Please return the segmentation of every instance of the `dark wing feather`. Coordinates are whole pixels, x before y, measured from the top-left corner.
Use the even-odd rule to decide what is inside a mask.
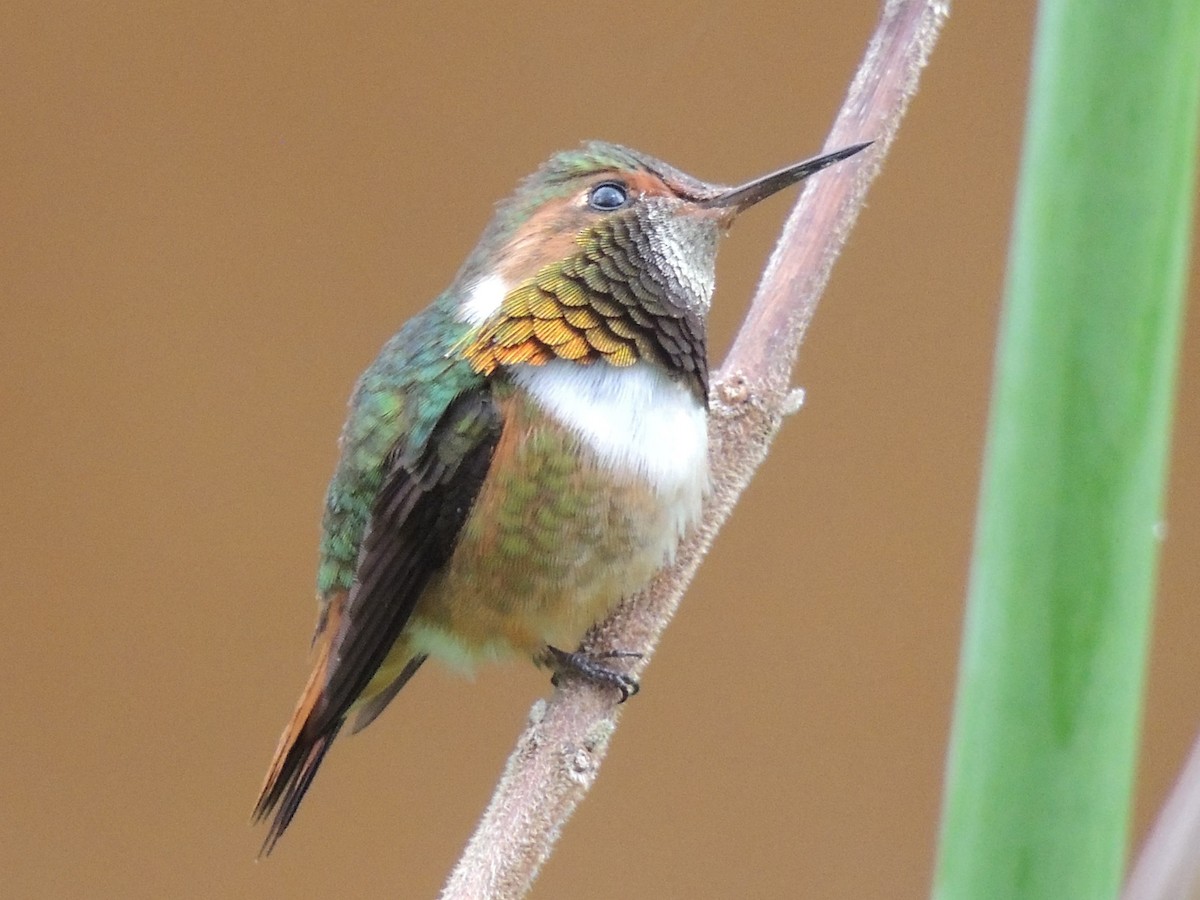
[[[417,450],[393,452],[371,513],[349,596],[329,620],[329,631],[317,635],[322,644],[315,670],[279,745],[254,812],[255,821],[274,813],[262,851],[268,854],[291,821],[322,760],[348,714],[398,638],[432,575],[446,563],[456,546],[460,532],[489,469],[502,426],[500,413],[486,388],[460,395],[450,404],[429,437]],[[423,656],[414,658],[391,685],[364,707],[355,731],[369,723],[397,693],[424,660]]]
[[[489,394],[482,391],[460,397],[446,412],[418,457],[395,456],[378,498],[361,550],[355,579],[333,650],[333,659],[324,694],[330,711],[341,719],[365,688],[399,636],[429,578],[447,562],[457,543],[458,536],[488,471],[500,432],[501,416]]]

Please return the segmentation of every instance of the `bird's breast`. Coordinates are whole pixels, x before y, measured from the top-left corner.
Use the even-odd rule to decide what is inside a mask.
[[[566,429],[596,457],[595,463],[618,476],[634,477],[665,493],[696,487],[695,480],[707,478],[707,428],[705,408],[689,389],[650,363],[637,363],[627,368],[604,364],[582,365],[565,360],[553,360],[541,366],[515,366],[511,378],[545,414]]]
[[[691,391],[645,363],[626,368],[553,361],[542,366],[516,369],[498,397],[505,423],[489,472],[448,565],[421,598],[409,630],[414,648],[460,664],[513,653],[537,654],[546,643],[569,646],[625,596],[640,589],[674,553],[680,537],[697,517],[708,483],[706,414]]]

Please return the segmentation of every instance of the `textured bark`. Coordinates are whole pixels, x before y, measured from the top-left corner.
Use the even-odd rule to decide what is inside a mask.
[[[781,235],[732,350],[713,378],[709,430],[713,488],[697,528],[681,545],[674,565],[660,573],[643,593],[629,600],[589,634],[584,645],[593,651],[615,648],[643,653],[629,670],[636,678],[648,662],[683,593],[716,534],[764,458],[784,416],[798,405],[789,385],[797,351],[837,257],[899,125],[948,10],[948,0],[889,0],[827,141],[825,152],[868,139],[876,144],[808,182]],[[551,852],[565,822],[594,782],[620,714],[614,693],[569,678],[550,700],[536,703],[488,807],[442,893],[443,900],[524,897]]]

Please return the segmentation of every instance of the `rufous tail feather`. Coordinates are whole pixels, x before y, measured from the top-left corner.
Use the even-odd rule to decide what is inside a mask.
[[[268,855],[289,825],[311,783],[320,764],[343,724],[344,717],[329,718],[320,714],[333,640],[338,630],[344,598],[338,597],[334,601],[316,639],[317,657],[312,671],[291,718],[279,740],[253,812],[253,821],[257,823],[274,814],[260,852],[260,857]]]

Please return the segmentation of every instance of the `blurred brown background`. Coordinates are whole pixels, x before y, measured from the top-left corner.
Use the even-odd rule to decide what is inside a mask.
[[[875,20],[874,4],[696,4],[652,0],[637,4],[200,4],[6,4],[0,16],[0,251],[3,493],[0,776],[0,893],[7,897],[432,897],[466,839],[545,676],[528,666],[483,669],[472,684],[428,668],[370,732],[339,743],[277,855],[259,865],[247,815],[274,742],[306,674],[318,516],[350,385],[387,336],[446,284],[500,198],[551,151],[593,136],[626,142],[712,180],[737,181],[816,152]],[[929,882],[1034,9],[1021,4],[959,4],[820,310],[796,375],[809,394],[705,565],[624,719],[598,787],[577,814],[539,884],[538,897],[921,898]],[[1135,828],[1142,834],[1200,722],[1197,674],[1200,478],[1197,333],[1192,331],[1184,359]],[[722,250],[712,355],[721,357],[794,192],[744,218]]]

